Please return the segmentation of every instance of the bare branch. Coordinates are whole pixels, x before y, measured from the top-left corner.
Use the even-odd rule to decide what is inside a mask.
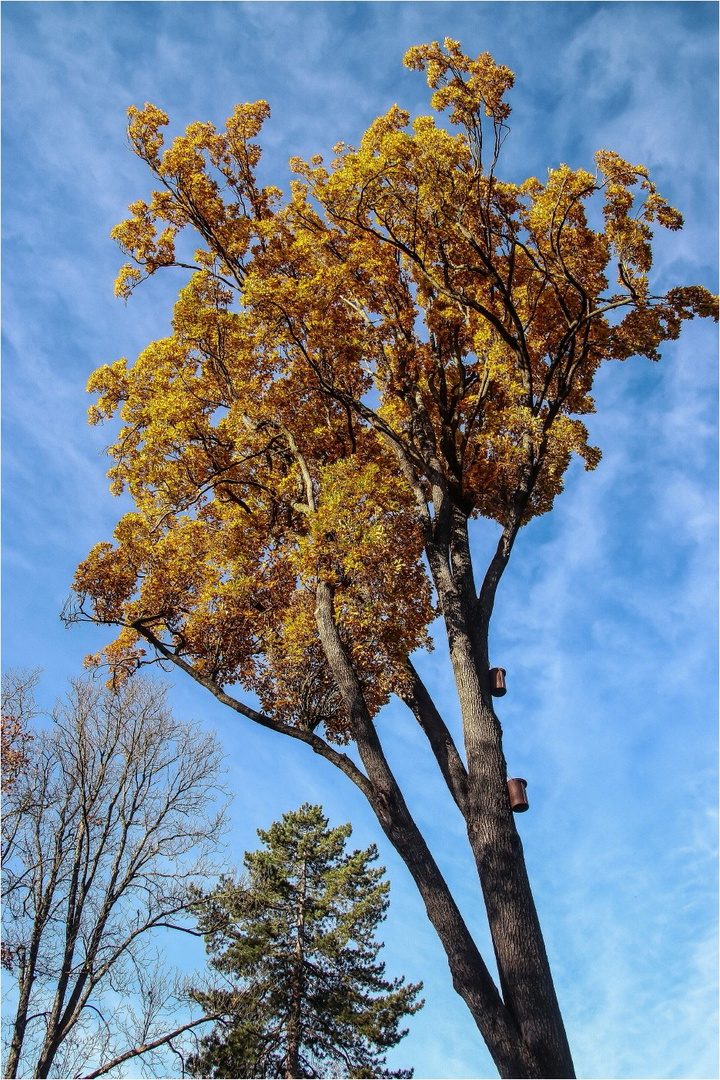
[[[216,851],[223,825],[223,810],[212,805],[223,792],[218,780],[222,756],[215,738],[175,719],[166,706],[164,687],[137,679],[116,693],[83,680],[74,683],[67,702],[56,705],[51,729],[36,733],[32,768],[25,770],[5,797],[3,825],[6,863],[10,884],[3,897],[3,939],[17,962],[13,966],[19,992],[4,1075],[14,1077],[21,1071],[44,1078],[75,1039],[70,1058],[87,1042],[89,1054],[97,1050],[85,1019],[88,1009],[102,1015],[102,996],[106,988],[130,996],[139,985],[137,972],[145,968],[149,934],[158,927],[177,928],[176,915],[189,907],[188,883],[203,881],[216,873],[207,856]]]
[[[141,1056],[164,1045],[169,1043],[183,1033],[197,1027],[203,1023],[214,1022],[220,1019],[219,1015],[210,1013],[183,1025],[149,1043],[127,1051],[117,1056],[94,1071],[83,1074],[78,1074],[78,1080],[81,1075],[83,1080],[93,1080],[97,1077],[104,1075],[112,1069],[136,1057]]]

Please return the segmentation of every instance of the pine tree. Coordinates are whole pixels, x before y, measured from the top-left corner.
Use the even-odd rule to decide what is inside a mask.
[[[306,804],[258,834],[266,848],[245,854],[245,875],[239,880],[225,876],[215,890],[199,898],[195,908],[213,968],[227,979],[228,988],[193,992],[195,998],[226,1017],[202,1042],[200,1052],[189,1061],[191,1075],[207,1077],[412,1077],[412,1070],[386,1071],[383,1051],[397,1044],[408,1031],[399,1029],[400,1020],[423,1006],[417,999],[422,983],[405,985],[404,978],[385,979],[385,964],[377,958],[382,945],[374,935],[388,908],[389,883],[383,879],[384,867],[372,867],[377,858],[376,846],[346,854],[345,843],[352,831],[349,824],[330,829],[321,807]]]

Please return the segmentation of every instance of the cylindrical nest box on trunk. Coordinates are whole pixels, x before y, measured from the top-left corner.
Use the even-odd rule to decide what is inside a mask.
[[[490,688],[492,696],[504,696],[507,691],[505,679],[506,669],[499,667],[494,667],[489,670],[490,682]]]
[[[527,811],[529,807],[526,791],[527,785],[527,781],[522,778],[512,778],[507,780],[508,793],[512,810],[517,813]]]

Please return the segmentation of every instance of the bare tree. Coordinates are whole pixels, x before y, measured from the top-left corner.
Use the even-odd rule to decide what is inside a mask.
[[[79,679],[52,713],[52,723],[27,746],[25,761],[4,794],[2,830],[4,860],[2,917],[5,965],[14,974],[13,1017],[8,1024],[5,1077],[67,1075],[103,1068],[102,1062],[134,1056],[170,1042],[168,1018],[174,994],[155,974],[163,934],[195,928],[186,915],[189,885],[205,880],[214,869],[209,860],[222,832],[224,796],[219,781],[222,754],[214,737],[174,718],[167,705],[164,686],[136,679],[116,691]],[[8,691],[22,683],[11,676]],[[180,1026],[189,1030],[197,1018]],[[23,708],[32,708],[26,693]]]

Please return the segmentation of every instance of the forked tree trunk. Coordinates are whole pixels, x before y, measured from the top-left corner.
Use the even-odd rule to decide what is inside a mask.
[[[468,1005],[502,1078],[562,1080],[576,1076],[525,866],[522,847],[510,809],[505,778],[476,800],[472,786],[469,795],[468,832],[478,868],[500,979],[499,994],[445,882],[405,804],[387,765],[369,764],[367,752],[362,759],[377,785],[394,786],[394,796],[383,798],[373,807],[387,836],[408,867],[423,898],[429,918],[445,949],[455,989]]]
[[[522,510],[519,502],[516,522],[505,529],[479,599],[472,572],[466,518],[456,513],[453,522],[451,547],[454,578],[452,587],[442,591],[441,602],[448,634],[450,655],[462,716],[467,766],[467,798],[464,811],[467,832],[482,889],[504,1004],[514,1019],[538,1076],[558,1079],[576,1076],[525,864],[524,855],[507,791],[508,772],[502,742],[502,730],[494,710],[489,681],[488,632],[495,590],[509,558]]]
[[[527,876],[522,850],[508,799],[499,725],[491,710],[468,719],[478,745],[469,747],[470,768],[466,819],[484,893],[501,981],[501,998],[444,879],[408,809],[387,762],[364,701],[362,690],[340,639],[332,614],[332,595],[329,586],[318,585],[316,614],[322,645],[352,721],[355,740],[373,791],[370,802],[384,831],[410,871],[424,901],[429,918],[445,949],[455,990],[463,997],[503,1078],[564,1080],[575,1075]],[[475,695],[482,706],[482,691],[476,694],[477,674],[472,665],[460,673],[466,711]]]

